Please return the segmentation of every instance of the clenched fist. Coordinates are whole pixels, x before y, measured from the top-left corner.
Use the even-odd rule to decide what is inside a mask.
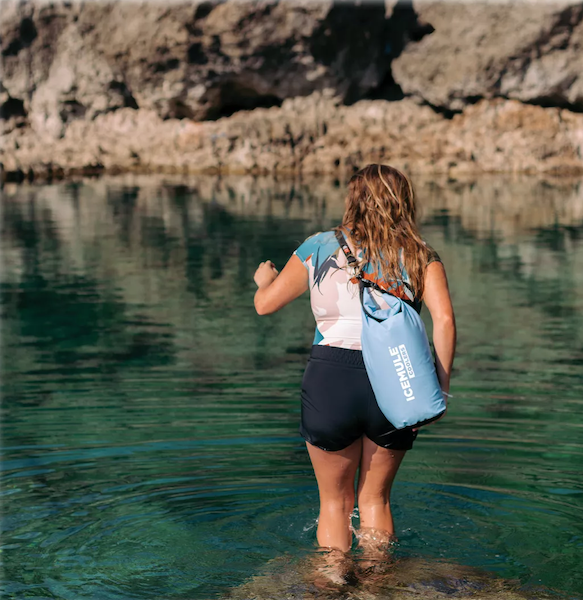
[[[257,286],[260,288],[266,287],[272,283],[275,279],[279,273],[275,266],[272,262],[268,260],[269,261],[261,262],[254,275],[254,280]]]

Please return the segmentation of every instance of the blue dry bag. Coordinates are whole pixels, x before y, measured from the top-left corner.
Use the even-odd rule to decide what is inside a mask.
[[[446,411],[446,404],[438,379],[424,324],[419,314],[403,300],[377,287],[358,274],[362,308],[362,350],[365,367],[379,407],[385,416],[396,429],[421,426],[439,418]],[[350,266],[357,262],[351,252],[341,232],[337,231],[337,238]],[[370,292],[371,287],[383,292],[390,308],[381,309]]]

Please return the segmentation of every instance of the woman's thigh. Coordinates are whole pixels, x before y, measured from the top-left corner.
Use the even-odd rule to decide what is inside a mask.
[[[362,453],[358,485],[358,495],[359,505],[363,500],[383,498],[387,500],[394,480],[400,465],[407,451],[384,448],[376,444],[364,435],[362,441]]]
[[[344,449],[334,452],[323,450],[309,443],[306,444],[318,484],[321,499],[327,501],[353,497],[354,491],[355,476],[361,460],[362,444],[362,439],[360,438]]]

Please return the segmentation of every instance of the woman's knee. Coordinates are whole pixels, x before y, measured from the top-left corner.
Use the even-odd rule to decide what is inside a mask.
[[[354,510],[355,495],[354,491],[346,490],[332,494],[328,493],[320,495],[321,510],[324,510],[328,512],[333,512],[339,514],[345,514],[349,515]]]

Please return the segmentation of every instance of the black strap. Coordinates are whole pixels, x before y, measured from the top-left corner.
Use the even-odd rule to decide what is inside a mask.
[[[358,262],[352,253],[350,249],[342,232],[338,228],[335,232],[335,236],[338,242],[340,247],[343,251],[347,259],[348,265],[356,268]],[[357,279],[362,279],[360,269],[356,275]]]

